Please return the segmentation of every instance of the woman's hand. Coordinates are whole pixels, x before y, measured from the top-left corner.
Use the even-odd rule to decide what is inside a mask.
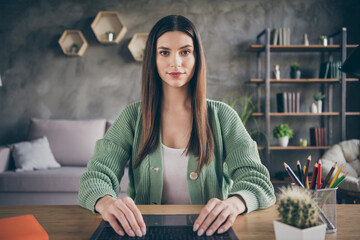
[[[226,232],[233,224],[237,216],[242,213],[246,210],[246,206],[244,202],[241,197],[237,196],[233,196],[225,200],[220,200],[216,198],[210,199],[200,213],[194,224],[193,230],[197,232],[198,236],[202,236],[205,231],[207,236],[211,236],[215,231],[219,234]]]
[[[128,236],[135,237],[135,236],[141,237],[146,234],[146,226],[141,213],[137,207],[134,202],[130,197],[126,197],[121,199],[116,199],[108,195],[103,197],[96,203],[95,208],[102,216],[104,220],[108,222],[112,227],[119,235],[124,236],[124,229]],[[121,226],[117,223],[120,222]]]

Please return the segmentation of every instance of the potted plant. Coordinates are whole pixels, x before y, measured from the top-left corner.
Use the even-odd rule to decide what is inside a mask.
[[[75,43],[73,43],[70,48],[70,52],[73,53],[77,53],[79,49],[79,46]]]
[[[289,142],[289,138],[292,138],[293,136],[293,132],[291,128],[286,124],[281,124],[277,126],[273,129],[273,136],[277,139],[279,144],[283,147],[287,147]]]
[[[318,91],[313,94],[313,97],[315,101],[316,102],[312,103],[311,108],[311,112],[314,113],[322,113],[322,99],[325,98],[325,95],[321,93],[323,92]]]
[[[108,41],[113,41],[114,37],[114,32],[110,31],[107,31],[106,33]]]
[[[326,227],[326,223],[318,224],[319,211],[315,201],[310,192],[303,188],[296,186],[290,186],[288,187],[281,187],[278,196],[278,213],[281,220],[274,220],[274,225],[275,235],[277,240],[290,239],[318,239],[320,240],[325,239]]]
[[[328,40],[326,35],[321,35],[319,38],[321,42],[321,43],[323,46],[327,46],[328,44]]]
[[[300,79],[301,76],[300,65],[298,62],[293,62],[295,63],[291,64],[290,68],[291,70],[290,72],[291,78],[298,79]]]

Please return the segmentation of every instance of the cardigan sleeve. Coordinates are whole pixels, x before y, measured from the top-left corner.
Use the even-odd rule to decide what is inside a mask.
[[[93,156],[87,166],[87,171],[81,176],[79,193],[78,197],[78,201],[81,206],[90,210],[94,213],[98,213],[95,210],[95,205],[98,199],[108,194],[116,199],[120,191],[120,181],[124,173],[125,166],[131,155],[132,148],[132,144],[134,137],[134,127],[137,116],[137,104],[132,104],[125,109],[107,132],[103,139],[98,140],[96,144]]]
[[[222,102],[219,112],[219,118],[223,141],[224,149],[224,155],[225,161],[228,167],[228,173],[233,182],[232,188],[230,190],[229,196],[234,195],[240,195],[245,201],[248,212],[258,209],[266,208],[274,204],[276,199],[275,198],[274,189],[270,179],[269,173],[266,167],[262,164],[259,156],[256,142],[250,137],[238,115],[233,109]]]

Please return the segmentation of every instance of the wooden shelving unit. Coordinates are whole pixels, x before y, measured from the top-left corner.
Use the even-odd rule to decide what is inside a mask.
[[[288,113],[284,113],[272,112],[268,114],[271,116],[278,116],[283,117],[287,116],[291,117],[292,116],[296,117],[301,116],[340,116],[340,112],[328,112],[316,113],[304,112]],[[346,112],[345,115],[348,116],[356,116],[360,115],[360,112]],[[256,113],[252,113],[252,116],[257,117],[262,117],[266,114],[257,112]]]
[[[135,60],[140,62],[143,61],[144,52],[147,39],[149,34],[147,33],[135,33],[128,45],[128,48],[132,55]]]
[[[265,163],[269,168],[270,164],[270,151],[299,150],[325,150],[329,148],[332,143],[332,132],[335,128],[332,122],[333,117],[340,117],[340,126],[336,126],[336,131],[340,131],[341,141],[346,140],[346,116],[359,116],[360,112],[346,112],[346,82],[359,82],[358,78],[346,78],[345,73],[342,73],[340,78],[336,79],[305,78],[301,79],[283,79],[277,80],[270,77],[272,69],[270,62],[270,56],[272,52],[313,53],[324,53],[341,52],[341,62],[345,62],[347,50],[356,48],[359,45],[347,44],[346,31],[346,27],[329,36],[332,38],[336,35],[340,35],[341,40],[341,44],[334,44],[326,46],[320,45],[312,45],[308,46],[302,45],[270,45],[270,29],[266,29],[257,36],[257,43],[260,43],[261,38],[265,38],[265,44],[253,44],[246,51],[256,53],[257,59],[257,77],[250,79],[250,83],[256,84],[257,92],[258,110],[251,116],[260,117],[264,117],[265,126],[266,144],[263,146],[258,146],[258,150],[265,150]],[[341,99],[335,102],[329,97],[329,103],[326,107],[325,112],[319,113],[302,112],[280,113],[270,111],[271,84],[322,84],[327,89],[328,97],[333,95],[333,86],[339,86],[340,90]],[[305,147],[299,146],[293,146],[283,147],[270,145],[270,141],[272,130],[270,127],[271,117],[319,117],[323,119],[322,123],[327,122],[327,128],[331,129],[328,136],[327,142],[329,146],[309,146]],[[265,75],[262,79],[260,76],[260,56],[264,52],[265,64]],[[340,112],[334,112],[332,106],[339,103],[340,107]],[[261,89],[264,89],[264,99],[262,98]],[[262,100],[265,107],[261,108]],[[264,108],[264,112],[260,111]]]
[[[109,44],[116,44],[120,42],[121,40],[125,35],[127,31],[127,29],[120,16],[117,12],[113,11],[99,11],[97,15],[91,25],[91,27],[97,39],[100,43]],[[113,39],[111,42],[108,38],[107,33],[107,32],[111,32],[114,34]]]
[[[270,82],[271,84],[276,83],[315,83],[340,83],[340,79],[282,79],[278,80],[274,79],[270,79]],[[265,83],[265,79],[250,79],[250,83]],[[356,78],[346,78],[346,81],[349,82],[357,82],[360,80]]]
[[[270,150],[323,150],[328,149],[332,146],[308,146],[304,147],[300,146],[289,146],[285,147],[277,146],[269,146]],[[263,146],[258,146],[258,150],[263,150],[267,147]]]
[[[62,50],[65,55],[74,56],[82,56],[85,52],[88,46],[88,44],[81,31],[79,30],[65,30],[61,36],[58,42]],[[77,47],[77,50],[73,52],[70,50],[75,43]]]
[[[339,51],[342,49],[342,45],[330,45],[326,46],[320,45],[311,45],[307,46],[303,45],[269,45],[271,53],[272,52],[324,52]],[[266,45],[254,44],[247,49],[247,51],[252,52],[261,52],[265,51]],[[346,48],[355,48],[359,45],[346,45]]]

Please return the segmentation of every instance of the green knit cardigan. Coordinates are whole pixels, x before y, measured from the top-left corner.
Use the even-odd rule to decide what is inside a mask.
[[[210,164],[203,167],[200,171],[197,178],[190,178],[190,174],[196,171],[198,163],[198,158],[190,153],[187,168],[187,183],[191,204],[205,204],[212,198],[225,199],[232,195],[239,195],[244,199],[248,212],[258,209],[267,208],[275,203],[274,189],[270,181],[268,169],[261,163],[258,153],[256,142],[252,140],[242,123],[237,113],[230,107],[224,103],[207,99],[207,107],[209,120],[215,142],[214,157]],[[97,200],[108,194],[116,199],[120,191],[120,181],[123,176],[126,165],[129,159],[129,184],[126,193],[138,204],[161,204],[163,187],[162,157],[161,148],[161,138],[156,149],[144,159],[138,168],[134,168],[135,160],[139,150],[142,128],[141,103],[137,102],[126,107],[102,139],[97,141],[94,154],[87,166],[87,172],[81,176],[78,200],[80,205],[96,213],[94,208]]]

